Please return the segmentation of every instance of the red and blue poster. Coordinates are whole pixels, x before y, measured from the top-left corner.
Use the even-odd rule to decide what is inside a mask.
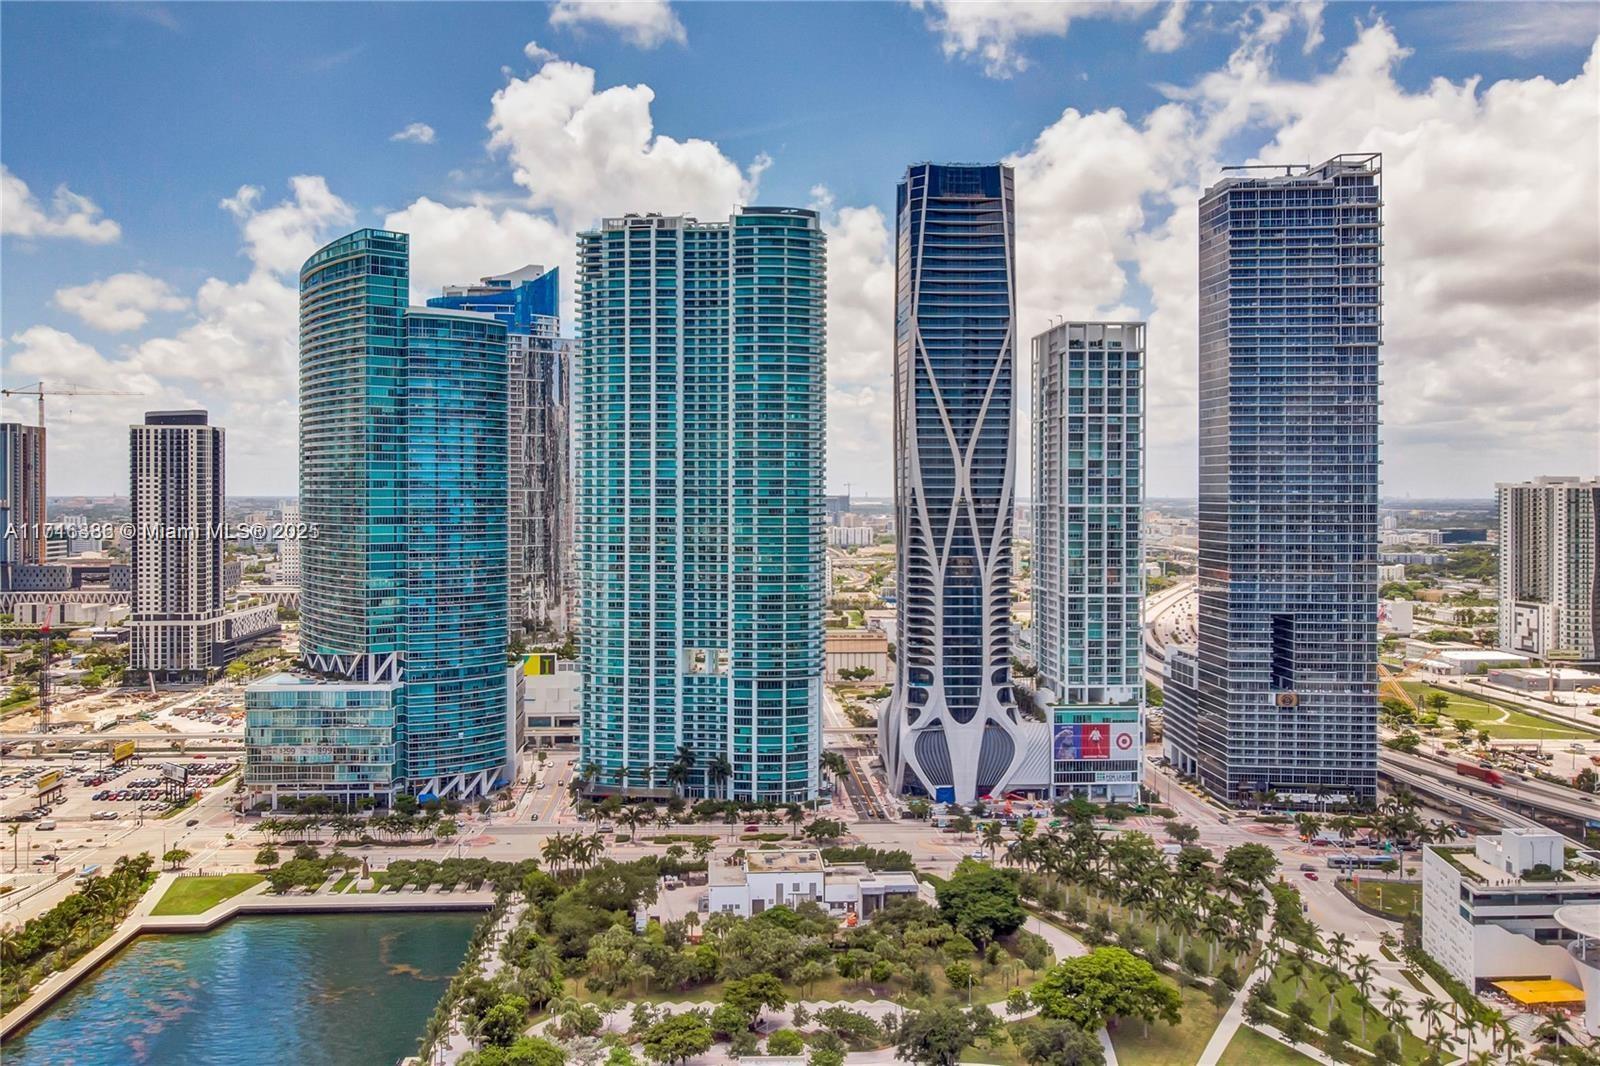
[[[1112,726],[1107,723],[1079,723],[1054,726],[1054,758],[1059,761],[1066,760],[1109,760],[1112,756]]]

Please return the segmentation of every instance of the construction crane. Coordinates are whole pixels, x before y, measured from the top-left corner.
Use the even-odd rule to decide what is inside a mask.
[[[42,380],[31,385],[14,388],[0,388],[0,397],[33,396],[37,398],[38,425],[42,432],[45,427],[45,396],[134,396],[139,394],[72,384],[49,386]],[[40,440],[39,459],[36,467],[37,530],[36,545],[37,557],[33,561],[42,564],[46,561],[47,553],[45,455],[44,441]]]

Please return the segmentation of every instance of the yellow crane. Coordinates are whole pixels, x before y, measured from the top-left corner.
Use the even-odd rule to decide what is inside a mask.
[[[134,396],[140,394],[114,390],[102,389],[69,383],[56,386],[47,386],[46,382],[40,381],[31,385],[12,388],[0,388],[0,396],[6,397],[21,396],[33,396],[37,398],[38,427],[43,431],[45,426],[45,396]],[[44,445],[41,440],[40,457],[36,471],[36,488],[38,507],[37,563],[45,563],[47,551],[45,477],[46,462]]]

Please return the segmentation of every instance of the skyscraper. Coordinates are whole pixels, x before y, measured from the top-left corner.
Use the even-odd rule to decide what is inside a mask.
[[[581,763],[597,769],[589,787],[606,791],[674,788],[689,794],[783,801],[811,798],[817,791],[822,651],[825,246],[815,211],[750,206],[717,223],[653,215],[610,218],[579,237],[576,535],[583,704]]]
[[[1205,789],[1228,802],[1247,802],[1272,792],[1299,803],[1325,799],[1374,799],[1376,792],[1376,574],[1382,243],[1381,157],[1344,155],[1310,168],[1256,168],[1229,173],[1200,200],[1199,587],[1196,719],[1178,730],[1197,739],[1192,750],[1174,749],[1182,768],[1197,773]]]
[[[1033,337],[1033,623],[1038,672],[1037,702],[1052,723],[1053,793],[1137,803],[1142,765],[1144,700],[1142,603],[1143,597],[1141,511],[1143,495],[1145,327],[1143,323],[1067,322]]]
[[[133,529],[130,670],[164,681],[201,680],[213,670],[225,607],[223,580],[225,472],[225,442],[223,429],[209,425],[205,410],[147,412],[144,423],[130,427],[131,500]]]
[[[508,742],[505,643],[507,627],[507,327],[489,314],[408,306],[408,236],[363,229],[333,242],[310,257],[301,271],[301,517],[314,534],[301,544],[301,654],[313,671],[363,685],[366,700],[379,684],[400,683],[382,698],[396,709],[394,785],[422,795],[465,796],[485,793],[510,779],[515,753]],[[341,710],[361,702],[333,692],[316,696],[324,745],[334,746]],[[291,736],[271,720],[271,699],[258,700],[257,736]],[[360,785],[381,792],[391,777],[367,767]],[[292,718],[294,700],[281,705]]]
[[[1011,167],[923,164],[909,167],[897,193],[897,292],[894,419],[898,610],[895,690],[880,727],[880,741],[891,788],[916,790],[965,803],[1007,787],[1021,767],[1025,748],[1010,677],[1010,596],[1014,479],[1014,205]]]
[[[301,520],[298,504],[284,504],[280,509],[280,522],[285,527],[284,534],[278,538],[276,543],[279,569],[278,582],[285,585],[299,585],[301,572],[301,549],[303,538],[299,535]]]
[[[17,423],[0,423],[0,593],[13,588],[12,573],[14,566],[44,563],[45,483],[45,428]]]
[[[1496,485],[1499,524],[1499,642],[1503,648],[1535,655],[1592,661],[1600,658],[1600,484],[1598,478],[1541,477],[1529,482]]]
[[[530,631],[563,634],[568,629],[571,556],[571,487],[568,440],[569,433],[571,342],[559,336],[559,272],[531,264],[509,274],[484,277],[475,285],[447,286],[443,296],[428,299],[428,306],[490,313],[507,325],[510,399],[508,415],[510,492],[508,552],[510,599],[509,625],[514,635]]]

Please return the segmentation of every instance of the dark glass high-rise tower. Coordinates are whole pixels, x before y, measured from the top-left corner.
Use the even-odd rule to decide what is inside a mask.
[[[1376,797],[1376,580],[1382,244],[1381,157],[1344,155],[1310,168],[1237,169],[1206,191],[1200,202],[1199,475],[1199,645],[1194,717],[1173,732],[1191,739],[1171,753],[1217,797],[1247,804],[1273,793],[1295,802]]]
[[[1024,746],[1010,679],[1010,590],[1015,459],[1013,412],[1015,375],[1014,210],[1012,169],[1003,165],[944,165],[927,163],[910,166],[897,191],[895,454],[898,608],[895,692],[880,729],[880,741],[891,786],[964,802],[1004,788],[1021,766]]]

